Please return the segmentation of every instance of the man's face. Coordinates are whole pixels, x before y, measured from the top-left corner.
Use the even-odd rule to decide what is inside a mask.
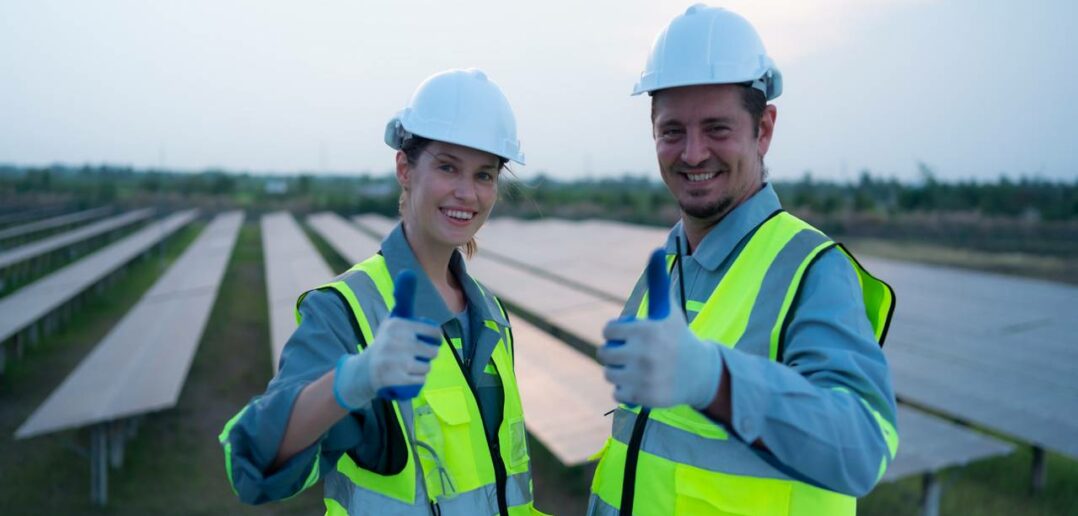
[[[762,158],[766,154],[773,130],[776,112],[774,106],[768,105],[758,125],[741,103],[741,85],[702,85],[673,88],[656,92],[653,99],[653,129],[658,161],[663,179],[678,203],[687,221],[714,224],[734,208],[756,193],[762,185]]]

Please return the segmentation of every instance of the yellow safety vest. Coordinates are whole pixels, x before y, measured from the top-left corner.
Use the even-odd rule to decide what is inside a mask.
[[[740,474],[725,470],[724,458],[746,451],[743,443],[731,441],[724,429],[688,405],[653,410],[641,416],[641,409],[622,405],[616,410],[613,434],[604,447],[593,481],[589,513],[599,515],[620,514],[623,503],[635,514],[852,515],[856,510],[856,498],[786,478],[773,478]],[[804,273],[821,252],[837,245],[853,265],[862,289],[867,314],[881,347],[893,311],[894,295],[889,286],[867,273],[846,249],[800,219],[780,210],[757,229],[689,326],[700,339],[781,361],[783,339]],[[891,424],[873,410],[892,457],[897,448],[897,433]],[[636,317],[647,317],[647,296],[645,292]],[[648,442],[661,444],[640,449],[646,424]],[[668,268],[676,256],[668,255]],[[881,477],[887,462],[883,462],[880,469]]]
[[[408,403],[392,402],[398,429],[404,436],[409,451],[406,465],[396,474],[384,475],[362,468],[346,453],[337,462],[336,469],[325,477],[327,515],[340,515],[359,512],[374,514],[498,514],[506,508],[509,515],[531,514],[533,510],[532,487],[523,413],[513,366],[513,347],[509,328],[487,319],[484,325],[502,335],[492,354],[491,362],[503,384],[504,410],[496,441],[488,443],[475,392],[451,342],[443,336],[442,349],[431,363],[431,370],[419,395]],[[395,303],[393,282],[383,256],[378,254],[358,264],[332,282],[320,287],[335,290],[347,300],[365,343],[374,342],[374,332],[367,314],[373,313],[385,318]],[[352,274],[365,274],[373,281],[381,299],[364,298],[364,303],[377,303],[377,306],[362,306],[347,281]],[[417,501],[417,459],[422,472],[426,497]],[[414,435],[406,426],[401,410],[410,406]]]

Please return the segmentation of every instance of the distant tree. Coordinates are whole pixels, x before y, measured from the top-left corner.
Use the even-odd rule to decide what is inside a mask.
[[[210,193],[217,195],[230,195],[235,192],[236,182],[234,176],[220,171],[208,172],[210,185],[209,189]]]
[[[163,174],[156,171],[149,171],[144,174],[140,184],[140,188],[145,191],[155,193],[159,192],[162,188]]]
[[[305,195],[310,193],[313,180],[312,174],[301,174],[298,179],[297,184],[296,192],[301,195]]]

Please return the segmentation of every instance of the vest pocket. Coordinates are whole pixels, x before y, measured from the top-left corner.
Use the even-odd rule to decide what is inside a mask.
[[[523,417],[507,421],[510,438],[511,449],[510,456],[510,463],[509,468],[514,471],[527,464],[529,457],[527,446],[527,436]]]
[[[675,514],[762,515],[785,515],[789,513],[792,482],[784,480],[738,476],[709,471],[678,463],[675,468]]]
[[[473,451],[470,425],[471,419],[463,388],[454,386],[440,389],[424,390],[421,397],[428,403],[415,407],[416,448],[421,461],[428,491],[432,496],[452,498],[456,493],[471,488],[460,483],[469,484],[474,476],[475,455]]]

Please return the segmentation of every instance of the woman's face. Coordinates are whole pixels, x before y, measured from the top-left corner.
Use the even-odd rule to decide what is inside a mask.
[[[497,183],[500,162],[497,156],[471,148],[433,140],[423,149],[414,163],[409,163],[403,152],[397,152],[397,178],[405,192],[403,215],[410,238],[421,238],[429,245],[452,247],[462,246],[471,239],[487,219],[497,197]]]

